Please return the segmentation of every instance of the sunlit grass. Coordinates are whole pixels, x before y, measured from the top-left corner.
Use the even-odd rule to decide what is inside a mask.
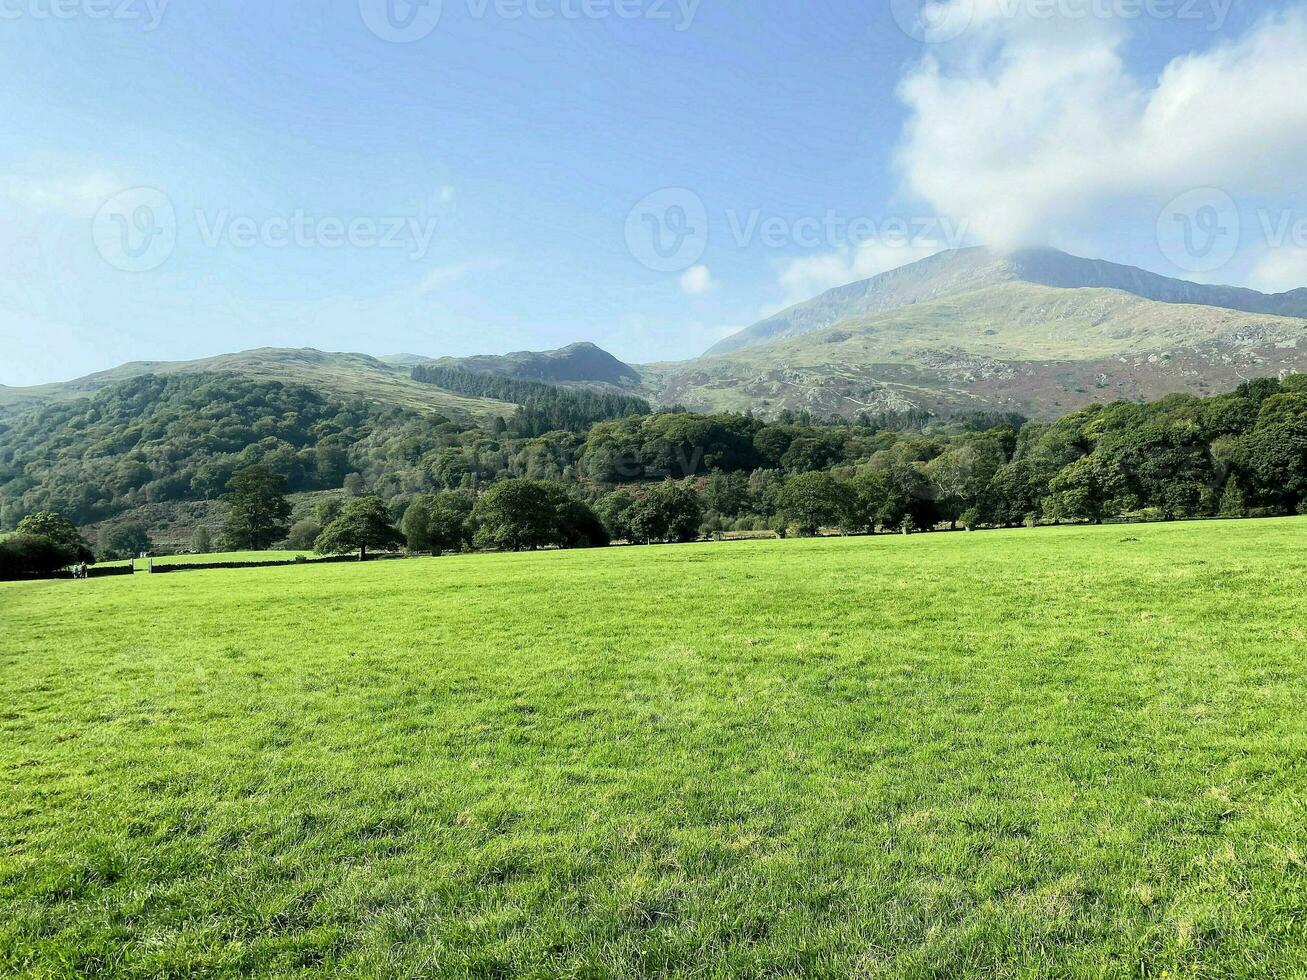
[[[1288,520],[638,548],[0,585],[0,766],[0,974],[161,976],[307,972],[385,976],[1125,976],[1300,977],[1307,952],[1307,723],[1307,521]]]

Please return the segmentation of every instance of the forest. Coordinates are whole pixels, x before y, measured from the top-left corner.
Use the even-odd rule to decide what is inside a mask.
[[[382,499],[396,525],[415,501],[441,507],[440,494],[458,493],[464,513],[493,486],[512,479],[546,481],[566,497],[593,508],[614,540],[681,540],[725,531],[770,530],[785,533],[897,531],[1064,523],[1294,514],[1307,503],[1307,376],[1252,381],[1210,399],[1177,394],[1152,403],[1093,406],[1048,424],[1000,414],[821,419],[788,413],[769,421],[749,415],[655,411],[624,396],[472,375],[461,380],[439,371],[427,377],[472,393],[527,401],[517,418],[487,429],[364,402],[335,402],[304,386],[253,381],[234,375],[148,376],[114,385],[89,398],[43,408],[0,422],[0,530],[11,530],[31,514],[54,512],[81,526],[112,521],[147,503],[222,499],[237,474],[256,466],[275,474],[290,492],[341,489]]]

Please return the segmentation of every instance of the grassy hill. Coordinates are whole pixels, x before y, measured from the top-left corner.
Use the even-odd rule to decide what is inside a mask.
[[[1253,978],[1298,976],[1307,951],[1301,913],[1307,900],[1302,631],[1307,611],[1307,522],[1289,520],[625,549],[2,585],[0,764],[10,779],[0,802],[0,970],[4,974],[502,976],[1163,976]]]
[[[1159,302],[1114,289],[1052,287],[1021,282],[1009,282],[841,320],[834,326],[757,346],[677,364],[651,365],[642,371],[650,392],[665,403],[682,403],[696,409],[776,411],[783,408],[842,414],[915,408],[945,411],[981,408],[1021,412],[1032,417],[1052,417],[1093,402],[1154,398],[1177,391],[1205,394],[1229,388],[1249,378],[1307,370],[1307,321],[1209,306]]]
[[[305,384],[332,398],[359,398],[421,412],[438,413],[457,420],[488,421],[497,415],[510,418],[516,407],[487,399],[471,398],[412,381],[409,366],[388,363],[363,354],[328,353],[310,349],[284,349],[266,348],[187,362],[135,362],[69,382],[26,388],[0,388],[0,409],[14,410],[87,396],[117,382],[149,374],[160,375],[232,372],[254,380]]]

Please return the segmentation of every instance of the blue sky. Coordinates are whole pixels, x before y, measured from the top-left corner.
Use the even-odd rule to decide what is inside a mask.
[[[447,0],[425,36],[398,44],[368,27],[373,0],[0,0],[0,384],[58,381],[133,359],[183,359],[260,346],[303,346],[374,353],[473,354],[595,341],[630,362],[685,358],[784,305],[952,244],[1053,244],[1174,274],[1278,288],[1307,283],[1307,251],[1276,238],[1269,250],[1260,215],[1299,216],[1304,96],[1283,82],[1304,37],[1302,4],[1203,0],[1193,11],[1131,15],[1130,2],[1087,20],[1023,13],[1017,0],[964,0],[968,31],[937,44],[911,38],[895,20],[904,3],[758,0],[532,0],[534,15],[510,0]],[[1177,268],[1157,231],[1160,209],[1194,187],[1226,191],[1245,223],[1239,248],[1213,268]],[[658,221],[685,204],[694,233],[680,253],[657,259],[628,235],[653,232],[633,206],[652,195]],[[141,205],[168,228],[141,257],[115,251],[115,235],[155,234]],[[1225,98],[1244,99],[1237,123],[1215,123]],[[916,240],[902,247],[899,218]]]

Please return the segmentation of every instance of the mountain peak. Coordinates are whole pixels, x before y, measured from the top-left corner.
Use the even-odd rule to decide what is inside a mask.
[[[864,280],[832,289],[808,301],[782,311],[718,343],[706,353],[711,356],[725,354],[824,329],[851,317],[883,312],[1011,282],[1019,282],[1064,289],[1089,288],[1117,290],[1157,302],[1216,307],[1250,313],[1298,317],[1307,316],[1307,288],[1271,295],[1240,287],[1205,285],[1162,276],[1142,269],[1101,260],[1083,258],[1049,247],[1027,248],[1005,253],[983,247],[949,250]]]
[[[486,355],[463,358],[444,358],[434,362],[439,365],[476,373],[492,374],[519,380],[559,384],[598,384],[629,388],[640,383],[640,372],[591,342],[577,342],[556,350],[540,352],[523,351],[500,355]]]

